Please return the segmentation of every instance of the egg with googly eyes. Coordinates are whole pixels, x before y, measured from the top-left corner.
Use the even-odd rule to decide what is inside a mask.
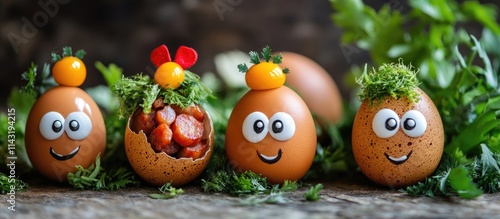
[[[57,86],[47,91],[36,100],[28,116],[26,127],[25,142],[27,154],[31,163],[35,169],[48,178],[55,181],[62,182],[67,181],[67,174],[76,172],[76,166],[79,165],[85,168],[91,165],[99,154],[103,157],[106,144],[106,131],[102,115],[97,105],[87,93],[78,87],[64,86]]]
[[[309,169],[315,157],[317,139],[315,125],[311,113],[302,98],[291,89],[284,85],[289,69],[279,66],[282,58],[280,54],[272,55],[270,47],[265,47],[261,53],[249,52],[253,65],[249,68],[244,64],[237,65],[241,72],[245,73],[245,82],[250,89],[238,102],[233,109],[228,121],[225,139],[226,154],[231,167],[239,172],[250,171],[262,175],[269,182],[275,184],[283,184],[286,180],[293,181],[298,180],[304,176]],[[263,61],[259,59],[259,54],[263,55]]]
[[[365,176],[377,184],[392,188],[399,188],[415,184],[430,176],[435,170],[439,164],[443,153],[444,145],[444,131],[442,122],[439,112],[431,99],[424,91],[417,87],[415,72],[401,64],[383,65],[378,71],[361,77],[372,77],[364,87],[366,92],[377,91],[385,92],[388,83],[395,83],[396,79],[402,86],[394,88],[393,92],[401,95],[396,98],[388,94],[384,97],[372,102],[368,98],[363,100],[354,120],[352,130],[352,151],[357,164]],[[409,88],[415,86],[411,89],[396,90],[402,88]],[[377,83],[377,79],[381,81],[380,87]],[[413,81],[403,81],[409,78]],[[367,97],[367,93],[362,93]],[[387,75],[385,79],[383,74]],[[406,74],[403,78],[402,74]]]
[[[263,175],[271,183],[282,183],[286,180],[300,180],[310,168],[314,158],[316,149],[316,134],[313,119],[304,101],[290,88],[283,86],[275,89],[260,91],[252,90],[245,94],[235,106],[228,122],[226,134],[226,153],[232,167],[240,172],[251,171]]]

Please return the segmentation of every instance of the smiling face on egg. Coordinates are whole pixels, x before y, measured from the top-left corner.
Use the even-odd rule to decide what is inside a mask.
[[[421,90],[417,89],[420,98],[417,103],[413,103],[406,98],[396,99],[388,97],[379,105],[371,106],[364,100],[356,115],[353,126],[352,141],[353,153],[360,170],[370,179],[379,184],[390,187],[401,187],[414,184],[431,175],[438,165],[442,156],[444,144],[444,132],[442,122],[438,112],[431,99]]]
[[[314,123],[311,115],[303,100],[293,91],[287,87],[283,86],[275,89],[265,90],[251,90],[241,98],[235,107],[229,119],[226,134],[226,153],[231,164],[237,171],[251,171],[265,176],[270,183],[282,183],[286,180],[298,180],[307,172],[315,156],[316,144],[316,136]]]
[[[96,104],[86,92],[76,87],[58,86],[47,91],[36,101],[31,110],[27,120],[25,141],[27,153],[34,168],[47,177],[55,181],[66,181],[67,173],[76,171],[75,165],[80,165],[86,168],[95,161],[96,156],[99,154],[103,155],[106,143],[106,132],[101,112]]]

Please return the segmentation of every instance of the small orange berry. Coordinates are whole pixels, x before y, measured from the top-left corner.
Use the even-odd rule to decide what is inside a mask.
[[[277,64],[270,62],[261,62],[258,64],[256,64],[250,67],[245,76],[245,80],[247,85],[250,89],[257,90],[262,90],[278,88],[284,85],[286,78],[286,76],[281,67]]]
[[[166,62],[161,65],[158,68],[155,73],[154,78],[155,82],[162,87],[167,89],[171,88],[175,89],[179,87],[182,81],[183,83],[184,79],[184,69],[178,64],[174,62]]]
[[[87,72],[86,71],[86,67],[82,60],[76,57],[72,56],[66,56],[60,60],[55,63],[52,69],[52,73],[55,81],[60,85],[67,86],[74,86],[76,87],[82,85],[85,80]]]

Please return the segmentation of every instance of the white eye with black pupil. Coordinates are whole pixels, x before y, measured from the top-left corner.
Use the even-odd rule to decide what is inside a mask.
[[[39,130],[41,134],[45,139],[49,140],[53,140],[59,138],[63,133],[64,117],[60,114],[58,112],[53,111],[49,112],[48,112],[44,115],[42,117],[39,124]]]
[[[399,126],[399,116],[393,110],[387,109],[383,109],[376,113],[372,122],[372,129],[377,136],[381,138],[388,138],[393,136],[397,133]]]
[[[385,123],[385,128],[390,131],[395,130],[397,127],[398,123],[396,119],[394,118],[388,118]]]
[[[252,143],[256,143],[261,141],[264,139],[268,132],[268,127],[269,121],[267,117],[264,113],[256,111],[251,113],[247,116],[243,122],[242,127],[242,133],[246,140]]]
[[[68,136],[69,137],[74,140],[81,140],[86,138],[90,133],[92,129],[92,123],[89,117],[85,113],[81,112],[71,112],[66,118],[65,130]]]
[[[295,123],[293,119],[289,114],[282,112],[278,112],[273,115],[270,119],[271,126],[269,132],[273,138],[279,141],[286,141],[293,137],[296,128]]]
[[[403,125],[402,123],[402,128],[406,135],[410,136],[411,137],[418,137],[422,136],[425,132],[427,127],[427,123],[425,118],[423,114],[420,112],[416,110],[410,110],[403,115],[402,119]]]

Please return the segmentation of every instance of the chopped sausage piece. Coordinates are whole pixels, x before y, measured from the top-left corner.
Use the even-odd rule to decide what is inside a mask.
[[[166,147],[171,144],[172,138],[172,132],[168,125],[164,124],[160,124],[160,125],[153,129],[153,130],[149,136],[149,140],[154,150],[159,151],[161,151]]]
[[[181,147],[179,144],[174,141],[172,141],[172,142],[161,150],[161,151],[166,153],[166,154],[174,156],[172,155],[174,155],[178,152]]]
[[[179,158],[184,157],[188,158],[192,158],[195,160],[199,158],[203,157],[208,147],[206,141],[201,141],[196,144],[192,146],[186,147],[182,147],[177,156]]]
[[[130,126],[131,130],[135,132],[135,133],[139,133],[142,129],[146,135],[149,135],[155,127],[155,123],[153,119],[156,114],[156,111],[152,111],[146,115],[143,111],[141,107],[134,112]]]
[[[204,130],[203,124],[192,116],[185,114],[179,114],[176,118],[172,126],[173,135],[173,139],[182,146],[186,147],[194,144],[200,141],[203,134]]]
[[[190,115],[197,119],[198,121],[203,122],[204,118],[204,115],[202,110],[200,106],[198,105],[190,105],[183,109],[176,105],[171,105],[171,106],[175,111],[178,114],[185,114]]]
[[[174,121],[176,117],[176,113],[173,108],[168,105],[164,107],[163,108],[163,109],[157,111],[156,113],[155,120],[156,124],[164,124],[171,125]]]
[[[191,105],[183,109],[183,113],[193,116],[196,119],[201,122],[204,120],[204,116],[203,112],[200,107],[199,105]]]
[[[156,99],[153,103],[152,108],[156,110],[164,107],[165,105],[164,101],[160,98]]]

